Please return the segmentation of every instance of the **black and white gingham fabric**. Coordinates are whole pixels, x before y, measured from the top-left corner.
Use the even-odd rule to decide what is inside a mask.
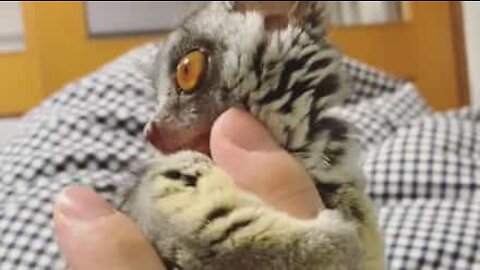
[[[384,95],[388,93],[394,93],[398,88],[402,86],[405,82],[390,75],[381,70],[363,63],[351,58],[346,57],[343,61],[343,64],[353,83],[353,93],[346,99],[345,104],[356,104],[363,101],[376,98]]]
[[[479,241],[480,237],[480,198],[479,194],[480,170],[479,113],[468,109],[441,114],[431,112],[413,85],[396,79],[382,72],[347,58],[345,66],[353,78],[354,94],[343,106],[331,111],[353,122],[359,130],[365,151],[365,172],[369,179],[368,190],[378,207],[378,216],[385,236],[389,269],[480,269]],[[143,126],[154,110],[155,96],[149,80],[144,75],[141,67],[149,64],[160,46],[150,44],[133,51],[86,77],[69,85],[28,114],[22,121],[22,129],[16,138],[0,149],[0,269],[60,269],[63,265],[52,233],[51,214],[53,197],[64,186],[74,184],[92,185],[112,202],[117,203],[121,200],[123,193],[136,180],[133,172],[138,165],[151,156],[142,137]]]
[[[480,269],[480,111],[475,112],[467,108],[460,111],[441,114],[437,113],[423,116],[400,128],[375,149],[368,153],[365,164],[365,170],[369,180],[368,185],[369,193],[379,208],[379,218],[386,237],[388,261],[391,269]]]
[[[141,161],[150,158],[146,142],[142,138],[143,125],[154,110],[155,95],[150,82],[141,71],[142,64],[152,59],[158,48],[152,44],[131,53],[95,72],[91,75],[67,86],[58,94],[52,97],[31,112],[23,119],[20,134],[0,151],[0,269],[62,269],[62,263],[52,233],[51,214],[53,197],[64,186],[74,184],[93,186],[114,203],[121,200],[122,188],[127,188],[134,178],[132,173]]]
[[[394,91],[376,92],[382,90],[373,86],[365,86],[366,87],[375,92],[371,95],[378,94],[373,98],[365,92],[364,88],[359,95],[356,90],[353,94],[360,98],[353,103],[349,100],[342,106],[331,109],[329,113],[342,117],[352,123],[356,128],[360,134],[360,141],[364,151],[368,152],[370,149],[375,148],[397,131],[401,127],[406,125],[419,116],[429,114],[430,110],[414,85],[410,83],[398,83]],[[360,80],[358,84],[354,83],[355,89],[365,85],[364,81]]]

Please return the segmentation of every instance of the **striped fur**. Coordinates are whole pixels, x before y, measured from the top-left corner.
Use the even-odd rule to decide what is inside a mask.
[[[193,13],[167,40],[165,48],[159,56],[153,75],[158,94],[158,112],[155,121],[159,123],[174,123],[179,128],[187,128],[197,123],[212,123],[219,114],[233,106],[240,106],[248,110],[265,124],[278,142],[301,161],[316,182],[319,193],[328,208],[313,221],[299,221],[270,209],[259,200],[234,188],[229,179],[213,166],[207,158],[189,152],[161,158],[150,170],[137,187],[129,201],[127,210],[141,225],[145,233],[156,245],[161,255],[174,267],[184,269],[382,269],[383,254],[370,203],[364,193],[355,132],[348,123],[328,113],[328,109],[336,105],[349,94],[348,80],[341,66],[341,52],[326,39],[323,2],[303,2],[300,13],[285,27],[267,30],[265,16],[257,12],[239,12],[237,4],[230,2],[215,2]],[[189,51],[199,48],[206,50],[209,55],[209,68],[199,89],[191,95],[179,93],[171,78],[178,60]]]
[[[158,249],[170,269],[207,270],[239,269],[278,270],[357,269],[364,269],[361,263],[364,256],[354,224],[349,222],[336,211],[324,210],[314,220],[299,220],[272,209],[254,196],[236,188],[229,176],[213,165],[208,157],[192,152],[181,152],[172,156],[158,159],[156,164],[149,171],[132,195],[126,209]],[[195,186],[188,185],[182,180],[191,177],[197,178]],[[181,173],[172,179],[170,174],[173,169]]]

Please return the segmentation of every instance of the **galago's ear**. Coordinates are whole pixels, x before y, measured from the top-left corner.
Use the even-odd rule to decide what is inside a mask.
[[[258,12],[263,15],[265,28],[268,30],[280,30],[285,28],[289,25],[295,25],[301,27],[311,35],[317,38],[321,38],[325,35],[326,21],[325,17],[326,11],[326,5],[325,1],[225,1],[225,6],[232,12],[239,12],[244,13],[248,11],[253,11]]]

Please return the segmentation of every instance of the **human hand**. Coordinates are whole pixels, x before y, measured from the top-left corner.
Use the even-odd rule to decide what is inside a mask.
[[[307,219],[315,217],[324,206],[311,178],[301,164],[283,148],[279,146],[262,124],[246,112],[239,109],[233,108],[222,114],[216,121],[212,129],[211,140],[211,151],[214,162],[232,176],[237,186],[253,193],[278,210],[286,212],[294,217]]]
[[[247,113],[238,109],[231,109],[219,117],[212,128],[211,143],[211,151],[214,162],[231,175],[240,188],[252,192],[277,209],[299,218],[313,218],[324,206],[310,178],[300,163],[277,144],[262,125]],[[56,199],[54,210],[55,233],[62,252],[71,269],[165,269],[154,250],[130,218],[115,210],[91,190],[79,187],[70,187],[63,190]]]

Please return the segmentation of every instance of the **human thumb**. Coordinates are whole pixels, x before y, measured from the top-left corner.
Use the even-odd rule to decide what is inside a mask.
[[[54,207],[54,220],[55,234],[62,253],[70,269],[76,270],[125,269],[151,269],[159,270],[164,268],[154,250],[135,225],[128,217],[116,211],[99,196],[87,188],[79,187],[68,187],[57,196]]]
[[[212,157],[215,163],[232,176],[237,186],[248,191],[252,192],[277,209],[299,218],[314,218],[324,206],[309,175],[299,162],[279,145],[275,141],[265,127],[248,113],[235,107],[222,114],[213,125],[210,142]]]

